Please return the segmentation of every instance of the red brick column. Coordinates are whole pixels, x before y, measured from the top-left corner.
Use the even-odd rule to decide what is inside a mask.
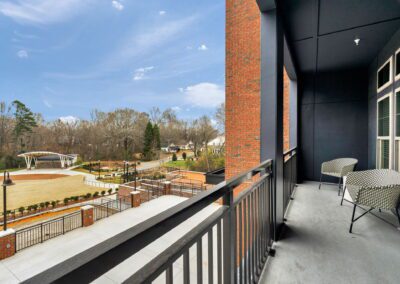
[[[81,207],[82,221],[82,226],[85,227],[92,225],[94,222],[94,207],[90,205],[86,205],[86,206]]]
[[[131,206],[134,207],[139,207],[141,203],[140,191],[139,193],[139,191],[135,191],[130,193],[131,195]]]
[[[0,234],[0,260],[13,256],[15,253],[15,230],[13,229],[9,229],[6,231],[1,231]]]
[[[171,193],[171,183],[170,181],[166,181],[165,183],[164,181],[164,191],[166,195],[170,195]]]
[[[260,151],[261,143],[260,139],[261,115],[260,99],[261,93],[261,47],[260,36],[261,32],[260,11],[255,0],[226,0],[226,131],[226,167],[225,178],[229,179],[256,166],[261,162]],[[284,98],[285,110],[284,125],[285,149],[289,148],[289,83],[286,71],[284,77]]]

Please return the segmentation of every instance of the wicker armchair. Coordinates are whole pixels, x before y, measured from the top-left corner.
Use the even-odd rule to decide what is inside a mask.
[[[319,189],[321,189],[323,175],[325,175],[339,178],[339,185],[338,195],[340,195],[340,191],[342,179],[345,176],[350,172],[354,171],[355,168],[358,162],[358,160],[357,159],[349,158],[339,158],[341,159],[337,159],[330,161],[329,161],[322,163],[320,180]]]
[[[352,231],[353,223],[366,214],[374,209],[393,210],[397,216],[400,225],[400,210],[399,206],[400,198],[400,173],[392,170],[382,169],[378,169],[376,170],[371,170],[348,173],[345,190],[347,190],[353,200],[354,205],[350,228],[350,234]],[[362,205],[371,208],[355,219],[354,220],[355,211],[357,205]]]

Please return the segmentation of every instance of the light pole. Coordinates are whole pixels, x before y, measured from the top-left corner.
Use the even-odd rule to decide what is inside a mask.
[[[98,179],[100,179],[100,174],[101,168],[100,159],[98,162]]]
[[[136,192],[137,188],[137,164],[135,161],[134,166],[134,189]]]
[[[9,172],[5,171],[4,170],[3,187],[3,230],[6,231],[7,229],[7,196],[6,194],[7,190],[7,186],[15,185],[14,184],[11,179]]]

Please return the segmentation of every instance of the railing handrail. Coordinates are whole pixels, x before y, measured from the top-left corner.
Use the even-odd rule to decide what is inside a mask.
[[[283,153],[284,156],[286,156],[290,154],[295,151],[297,151],[297,146],[296,146],[294,147],[293,147]]]
[[[64,280],[77,275],[95,280],[107,271],[133,255],[140,250],[203,209],[225,195],[229,193],[233,192],[234,188],[256,175],[267,171],[272,166],[272,160],[267,160],[253,168],[217,185],[212,189],[201,192],[194,197],[182,202],[177,205],[138,224],[93,247],[86,250],[79,254],[74,256],[60,264],[29,279],[29,281],[35,283],[50,282],[58,279],[64,276]],[[106,260],[110,259],[114,259],[112,263]]]
[[[157,275],[168,267],[169,263],[174,261],[179,258],[182,253],[193,245],[196,241],[195,237],[199,235],[203,235],[212,227],[226,214],[228,210],[228,206],[223,206],[218,209],[194,228],[188,232],[165,250],[159,255],[153,259],[144,266],[134,274],[124,281],[124,283],[134,283],[132,284],[148,283],[149,277]]]
[[[71,216],[80,215],[82,211],[78,210],[79,211],[75,212],[60,216],[50,220],[42,222],[26,227],[21,228],[16,230],[16,234],[17,233],[30,230],[30,229],[34,229],[41,226],[56,222],[63,219],[64,218],[73,217]]]

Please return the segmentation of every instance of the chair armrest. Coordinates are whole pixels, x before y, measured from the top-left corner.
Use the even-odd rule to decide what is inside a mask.
[[[332,166],[334,166],[332,161],[327,161],[329,162],[323,162],[321,166],[321,172],[334,172],[334,167]]]
[[[364,187],[359,190],[356,197],[355,202],[359,204],[375,208],[378,208],[388,210],[395,209],[398,205],[400,197],[400,186],[394,186],[380,187],[376,186],[374,187]]]
[[[350,164],[352,165],[347,165],[342,167],[341,171],[341,175],[342,177],[347,175],[348,173],[353,172],[356,165],[357,164]]]

